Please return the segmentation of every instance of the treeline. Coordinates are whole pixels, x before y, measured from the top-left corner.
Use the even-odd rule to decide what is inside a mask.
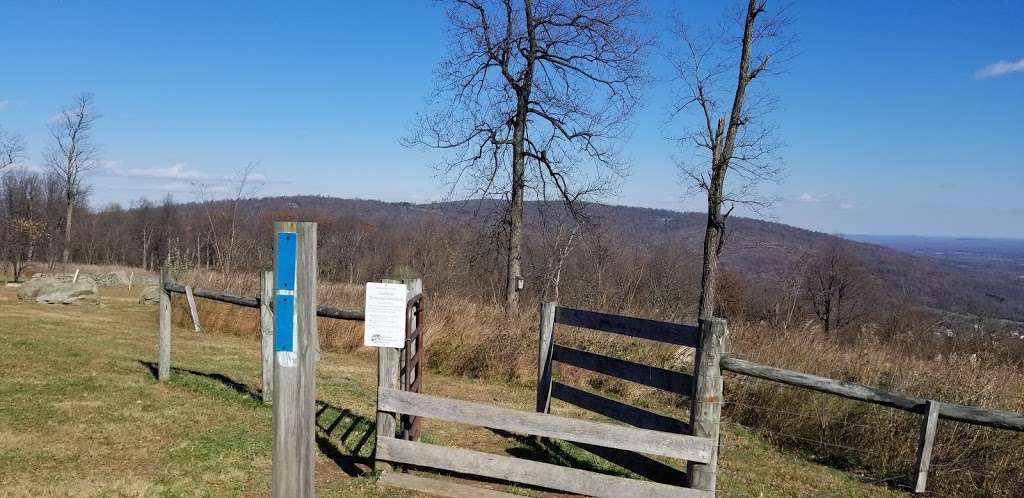
[[[272,222],[282,220],[313,220],[319,224],[320,279],[355,284],[386,278],[421,277],[431,291],[498,305],[504,299],[505,275],[502,264],[507,256],[500,214],[491,215],[501,203],[399,204],[314,197],[242,199],[176,204],[169,195],[158,204],[142,199],[128,209],[113,204],[97,211],[83,205],[78,208],[79,235],[72,240],[71,259],[79,263],[142,267],[154,270],[165,264],[179,274],[194,269],[209,269],[225,275],[266,269],[272,262]],[[863,246],[829,236],[804,231],[804,239],[780,252],[765,249],[770,232],[789,229],[751,220],[752,229],[737,232],[718,287],[717,314],[734,321],[760,322],[782,330],[811,323],[839,339],[869,334],[887,338],[910,334],[948,345],[973,350],[998,344],[1006,326],[995,322],[950,321],[920,305],[921,298],[886,277]],[[595,205],[589,223],[581,224],[554,203],[530,203],[525,234],[524,305],[531,308],[543,300],[555,300],[569,305],[677,321],[695,321],[700,291],[701,257],[698,236],[683,228],[689,215],[646,210]],[[4,228],[3,257],[16,275],[31,261],[53,270],[62,255],[60,194],[44,175],[20,172],[5,175],[0,190]],[[960,342],[978,343],[971,348]]]

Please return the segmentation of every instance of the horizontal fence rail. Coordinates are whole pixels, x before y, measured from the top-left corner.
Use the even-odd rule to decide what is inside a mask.
[[[687,397],[691,396],[693,379],[691,375],[635,362],[576,349],[555,343],[553,346],[552,359],[558,362],[640,384],[678,394]]]
[[[561,307],[557,307],[555,313],[555,323],[607,332],[637,338],[690,347],[698,347],[699,328],[695,326],[671,323],[633,317],[608,314],[592,311]]]
[[[552,438],[705,463],[710,458],[713,442],[709,439],[569,418],[495,407],[483,404],[408,392],[395,389],[382,388],[378,394],[378,410],[418,416],[526,434]]]
[[[462,474],[475,475],[601,498],[620,498],[626,496],[642,496],[646,498],[671,498],[712,497],[713,493],[670,485],[612,476],[551,464],[457,448],[445,447],[391,438],[377,438],[377,456],[388,461],[445,470]]]
[[[721,360],[721,369],[740,374],[835,395],[846,398],[880,405],[911,412],[922,414],[927,412],[929,400],[913,396],[886,391],[863,385],[764,365],[736,358],[726,357]],[[939,417],[965,423],[995,428],[1024,432],[1024,415],[1011,412],[940,402],[938,411]]]
[[[552,397],[566,402],[578,407],[617,421],[632,425],[639,428],[678,434],[690,434],[690,425],[680,420],[583,390],[557,381],[553,381],[551,391]]]
[[[221,291],[198,288],[191,288],[193,296],[250,308],[259,308],[261,300],[257,297],[243,296]],[[320,317],[335,319],[355,321],[365,321],[365,313],[361,310],[351,310],[322,306],[318,306],[316,315]],[[186,294],[186,285],[176,282],[165,282],[164,289],[169,292]]]

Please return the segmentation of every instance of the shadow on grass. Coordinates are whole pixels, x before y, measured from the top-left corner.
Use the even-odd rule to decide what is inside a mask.
[[[510,456],[546,463],[620,477],[648,479],[652,481],[680,486],[686,486],[686,475],[684,471],[644,455],[628,451],[585,444],[517,434],[495,429],[489,429],[495,434],[515,441],[519,446],[505,450]]]
[[[375,429],[375,421],[354,413],[347,409],[337,407],[325,401],[316,400],[316,442],[320,451],[337,465],[343,472],[352,477],[363,476],[372,470],[372,461],[373,445],[368,443],[374,439]],[[172,367],[172,374],[193,376],[213,381],[263,405],[262,390],[258,390],[222,374]],[[139,364],[146,368],[154,379],[158,379],[158,367],[156,363],[138,360]]]

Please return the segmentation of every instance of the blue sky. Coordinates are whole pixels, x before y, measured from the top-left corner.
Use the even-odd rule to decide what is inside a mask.
[[[243,2],[0,1],[0,32],[4,33],[0,82],[0,127],[23,134],[29,144],[29,164],[39,165],[47,137],[46,122],[80,91],[92,92],[103,115],[95,130],[106,168],[91,177],[94,204],[160,197],[170,191],[180,202],[194,199],[193,181],[222,187],[224,178],[253,161],[264,182],[260,195],[313,194],[421,202],[441,199],[447,191],[430,169],[434,156],[398,145],[431,88],[431,70],[445,52],[443,8],[437,3],[412,1],[287,3]],[[1024,28],[1024,2],[802,2],[792,6],[800,54],[773,84],[783,106],[774,116],[785,144],[786,177],[779,186],[765,185],[765,192],[782,199],[766,213],[775,220],[823,232],[1024,237]],[[629,138],[622,147],[632,171],[613,203],[682,210],[699,210],[701,198],[686,198],[672,159],[678,152],[663,136],[670,83],[649,87],[645,105],[635,116]],[[723,3],[662,1],[650,4],[657,15],[676,9],[693,25],[718,19]],[[666,65],[656,56],[650,64],[655,75],[665,75]],[[660,20],[650,27],[668,33],[669,22]]]

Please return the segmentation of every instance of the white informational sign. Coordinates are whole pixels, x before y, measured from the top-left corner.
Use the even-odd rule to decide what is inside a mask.
[[[404,347],[406,318],[407,288],[405,284],[367,282],[366,287],[365,316],[364,327],[364,346],[400,348]]]

